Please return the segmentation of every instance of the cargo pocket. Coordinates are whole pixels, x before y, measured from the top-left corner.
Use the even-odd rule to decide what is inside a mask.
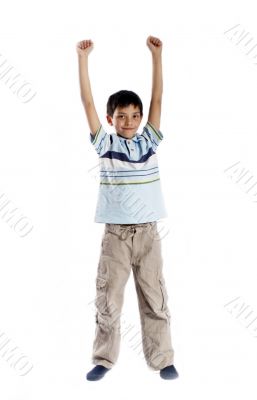
[[[102,314],[106,314],[108,313],[107,296],[107,280],[103,278],[99,277],[97,277],[96,280],[96,295],[95,304],[98,311]]]
[[[162,302],[161,309],[162,311],[166,311],[167,307],[167,302],[168,298],[166,289],[164,280],[163,278],[159,278],[160,287],[162,296]]]

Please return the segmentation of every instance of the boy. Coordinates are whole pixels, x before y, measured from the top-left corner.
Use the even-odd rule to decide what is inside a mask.
[[[164,379],[175,379],[178,374],[173,364],[174,356],[170,334],[170,314],[167,304],[168,297],[162,272],[162,261],[160,236],[157,230],[157,220],[167,216],[161,189],[156,150],[163,136],[159,129],[160,125],[162,90],[162,62],[161,57],[162,41],[150,35],[147,39],[147,45],[152,54],[153,69],[152,94],[148,119],[141,135],[137,133],[143,114],[142,102],[136,93],[126,90],[122,90],[109,96],[107,106],[107,122],[116,129],[116,133],[110,134],[106,133],[98,117],[93,100],[88,72],[88,56],[93,48],[93,41],[85,40],[77,43],[81,97],[90,129],[90,141],[94,146],[100,161],[100,185],[94,222],[105,223],[105,229],[101,245],[101,251],[96,280],[96,326],[92,360],[95,366],[87,375],[87,380],[99,380],[110,370],[117,360],[120,346],[120,315],[123,303],[124,289],[132,268],[138,300],[141,324],[143,350],[147,364],[151,369],[160,371],[160,376]]]

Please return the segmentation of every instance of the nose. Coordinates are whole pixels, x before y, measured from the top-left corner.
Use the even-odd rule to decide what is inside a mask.
[[[126,118],[125,125],[126,127],[131,126],[131,123],[133,121],[128,118]]]

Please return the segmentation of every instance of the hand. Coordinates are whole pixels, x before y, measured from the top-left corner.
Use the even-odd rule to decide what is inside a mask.
[[[84,55],[88,56],[89,54],[93,49],[94,44],[93,44],[92,40],[88,39],[90,40],[83,40],[77,43],[76,49],[78,54],[78,55],[82,56]]]
[[[162,49],[162,41],[156,37],[152,36],[149,36],[147,39],[147,45],[153,55],[161,55]]]

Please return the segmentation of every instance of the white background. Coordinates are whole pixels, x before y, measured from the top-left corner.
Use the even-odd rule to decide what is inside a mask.
[[[3,400],[68,399],[102,398],[109,399],[153,398],[242,399],[256,399],[256,384],[257,334],[225,305],[237,297],[257,317],[256,280],[256,227],[257,205],[253,190],[247,194],[247,185],[237,181],[233,168],[223,172],[236,163],[252,176],[251,183],[257,180],[256,145],[256,105],[257,67],[256,48],[247,56],[245,46],[238,44],[227,31],[237,25],[257,44],[256,14],[253,1],[157,1],[78,1],[68,2],[54,1],[50,2],[10,1],[1,6],[0,21],[0,61],[5,60],[37,94],[27,104],[4,79],[0,79],[0,191],[33,225],[32,231],[23,238],[2,216],[0,220],[0,329],[29,359],[34,368],[23,377],[0,355],[0,395]],[[114,368],[100,382],[88,382],[84,376],[92,368],[91,355],[95,328],[94,309],[90,303],[95,297],[95,279],[104,224],[93,223],[99,182],[90,171],[98,164],[98,157],[89,139],[89,128],[80,98],[76,46],[77,41],[90,38],[94,41],[94,49],[90,56],[89,65],[92,88],[99,117],[109,133],[112,129],[106,122],[106,103],[109,95],[122,88],[138,92],[144,104],[144,124],[148,111],[151,87],[151,56],[145,40],[150,34],[163,40],[163,74],[164,86],[161,128],[164,138],[158,149],[159,165],[164,195],[169,217],[159,223],[170,232],[162,240],[165,279],[169,297],[175,362],[180,378],[173,381],[163,381],[157,372],[150,371],[145,362],[124,338],[121,343],[120,357]],[[140,330],[136,293],[131,273],[125,292],[123,313],[125,320]]]

